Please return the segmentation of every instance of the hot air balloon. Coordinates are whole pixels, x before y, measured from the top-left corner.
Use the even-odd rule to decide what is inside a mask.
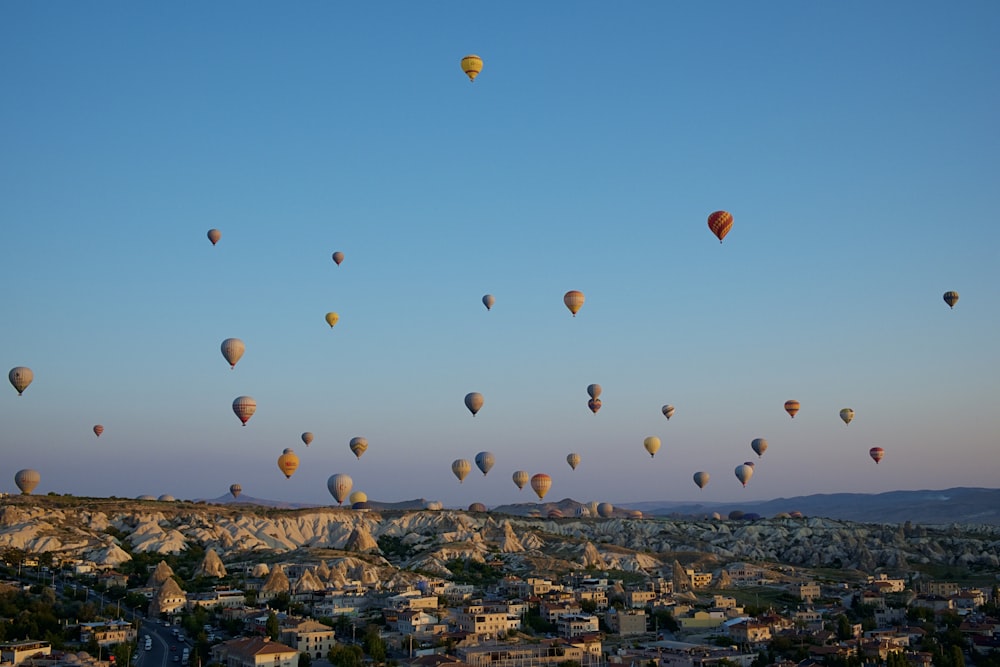
[[[854,417],[854,410],[849,408],[843,408],[839,414],[841,419],[847,424],[851,423]]]
[[[241,495],[242,489],[241,485],[237,483],[238,484],[232,484],[229,488],[230,494],[236,499]]]
[[[439,511],[443,509],[443,504],[439,501],[427,501],[424,506],[426,510],[433,511]]]
[[[101,437],[99,436],[104,432],[104,428],[102,424],[98,424],[93,426],[93,431],[97,437]]]
[[[466,395],[464,399],[465,405],[474,417],[482,407],[484,403],[484,399],[481,393],[475,392],[471,392]]]
[[[300,437],[304,444],[308,447],[314,439],[313,433],[309,432],[303,432]]]
[[[608,518],[612,516],[614,509],[613,504],[606,502],[602,502],[597,505],[597,515],[603,518]]]
[[[710,477],[709,473],[702,471],[694,473],[693,478],[694,482],[700,489],[704,487],[708,482]]]
[[[482,302],[489,311],[495,303],[495,297],[491,294],[487,294],[482,297]]]
[[[668,420],[673,416],[675,410],[674,406],[670,405],[664,405],[661,410],[665,418]]]
[[[488,473],[493,466],[495,461],[494,453],[487,451],[481,451],[475,457],[475,464],[480,469],[484,476]]]
[[[660,439],[655,436],[649,436],[644,439],[643,444],[644,447],[651,457],[655,456],[655,453],[660,449],[661,443]]]
[[[751,447],[756,454],[761,457],[768,447],[768,443],[766,439],[762,438],[755,438],[751,443]]]
[[[359,460],[368,448],[368,442],[366,438],[358,436],[360,437],[354,437],[350,440],[349,445],[350,449]]]
[[[595,399],[600,397],[602,393],[602,389],[601,385],[595,383],[588,385],[587,390],[589,396]]]
[[[549,475],[543,473],[539,473],[531,476],[530,483],[532,488],[540,500],[544,498],[551,486],[552,481]]]
[[[565,293],[564,298],[564,303],[573,315],[575,317],[583,305],[585,298],[582,292],[576,290],[572,290]]]
[[[784,407],[785,411],[789,414],[791,418],[794,418],[800,408],[800,403],[796,400],[789,400],[784,403]]]
[[[245,352],[245,345],[243,341],[237,338],[228,338],[221,342],[221,352],[227,362],[230,363],[232,370]]]
[[[30,495],[40,481],[40,475],[36,470],[30,469],[22,469],[15,474],[15,483],[23,495]]]
[[[579,464],[582,459],[578,453],[571,453],[567,455],[566,459],[568,463],[574,471]]]
[[[528,472],[523,470],[518,470],[513,473],[512,477],[514,482],[518,489],[522,489],[528,483],[530,476]]]
[[[217,243],[221,238],[221,232],[217,229],[211,229],[207,232],[207,236],[214,247]]]
[[[330,493],[340,506],[348,496],[353,483],[352,479],[348,475],[341,473],[332,475],[328,479],[327,486]]]
[[[255,400],[249,396],[241,396],[234,399],[232,406],[234,412],[243,424],[245,426],[248,420],[254,415],[257,406]]]
[[[474,81],[481,71],[483,66],[483,60],[477,55],[471,54],[462,58],[461,63],[462,69],[469,78],[470,82]]]
[[[742,484],[745,487],[747,483],[753,475],[753,467],[743,464],[736,467],[734,472],[737,478]]]
[[[881,461],[884,456],[884,449],[881,447],[874,447],[869,450],[870,457],[875,461],[876,465]]]
[[[340,265],[344,259],[344,253],[340,251],[337,251],[332,254],[332,258],[336,265]]]
[[[601,409],[602,403],[601,399],[597,398],[593,398],[588,401],[588,407],[595,415]]]
[[[470,512],[481,513],[487,511],[486,507],[483,503],[479,502],[474,502],[469,505],[468,510]]]
[[[10,382],[17,391],[19,396],[22,395],[24,390],[30,385],[33,380],[33,373],[31,369],[27,367],[19,367],[21,366],[10,369],[8,377]]]
[[[277,463],[279,468],[286,477],[286,479],[291,477],[299,466],[299,460],[294,451],[290,448],[286,448],[279,457]]]
[[[329,312],[325,315],[325,319],[331,328],[332,328],[336,325],[339,320],[339,315],[335,312]]]
[[[458,480],[462,483],[464,479],[471,470],[471,466],[469,461],[465,459],[457,459],[451,463],[451,470]]]
[[[756,463],[753,461],[745,461],[743,465],[745,465],[751,468],[755,468]]]
[[[360,502],[368,502],[368,497],[366,493],[362,491],[358,490],[352,492],[347,500],[352,504]]]
[[[597,508],[599,503],[596,501],[591,501],[586,505],[590,513],[590,515],[595,517],[598,516]]]
[[[943,298],[946,303],[953,309],[954,305],[958,302],[959,298],[958,292],[954,291],[949,291],[944,293]]]
[[[708,225],[713,234],[722,242],[731,229],[733,224],[733,217],[729,212],[723,211],[715,211],[708,216]]]

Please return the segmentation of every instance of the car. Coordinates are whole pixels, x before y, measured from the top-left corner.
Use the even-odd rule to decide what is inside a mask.
[[[180,657],[176,655],[173,656],[173,660],[174,662],[178,662],[180,661]]]

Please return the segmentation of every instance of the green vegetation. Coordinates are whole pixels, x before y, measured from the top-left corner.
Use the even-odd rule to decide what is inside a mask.
[[[485,587],[493,584],[502,579],[503,574],[492,567],[487,563],[469,559],[454,559],[446,563],[446,567],[453,573],[453,580],[457,583]]]

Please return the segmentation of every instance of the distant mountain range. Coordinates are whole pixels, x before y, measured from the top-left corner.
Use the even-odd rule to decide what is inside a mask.
[[[616,515],[623,510],[641,510],[644,515],[685,519],[703,518],[714,513],[724,516],[735,510],[767,517],[797,511],[806,516],[870,523],[892,523],[945,524],[951,523],[1000,525],[1000,489],[958,487],[944,490],[904,490],[873,494],[854,493],[818,494],[760,501],[704,503],[653,501],[626,503],[616,506]],[[553,509],[558,509],[566,516],[571,516],[585,505],[569,498],[554,502],[505,505],[490,508],[493,512],[525,516],[541,510],[543,516]],[[290,509],[313,507],[317,504],[291,503],[242,496],[236,501],[229,494],[205,502],[231,505],[241,504]],[[426,499],[415,499],[410,501],[390,502],[368,501],[370,508],[382,511],[398,511],[417,510],[426,506]]]

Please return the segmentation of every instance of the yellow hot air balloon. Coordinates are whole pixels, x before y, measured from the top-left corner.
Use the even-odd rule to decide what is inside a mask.
[[[354,437],[350,440],[349,445],[350,449],[357,459],[360,459],[361,457],[366,451],[368,447],[368,442],[366,438],[358,436],[360,437]]]
[[[362,491],[358,490],[351,493],[348,499],[351,504],[359,502],[368,502],[368,497],[366,493]]]
[[[571,453],[567,455],[566,459],[568,463],[574,471],[579,464],[582,459],[578,453]]]
[[[256,410],[256,402],[251,396],[241,396],[234,399],[232,406],[234,412],[245,427],[248,420],[252,417]]]
[[[512,478],[514,482],[518,489],[522,489],[529,482],[530,476],[528,472],[523,470],[518,470],[513,473]]]
[[[954,291],[949,291],[944,293],[943,298],[946,303],[953,309],[954,305],[958,302],[959,298],[958,292]]]
[[[708,482],[710,477],[708,472],[701,471],[694,473],[693,478],[694,482],[700,489],[704,487]]]
[[[30,495],[32,491],[36,488],[40,481],[40,475],[36,470],[30,469],[22,469],[15,474],[15,483],[23,495]]]
[[[482,301],[487,310],[491,310],[491,309],[495,303],[495,297],[491,294],[487,294],[482,297]]]
[[[754,438],[751,443],[751,447],[755,453],[757,453],[758,457],[761,457],[768,447],[768,443],[766,439],[762,438]]]
[[[550,476],[543,473],[539,473],[531,476],[530,483],[532,488],[540,500],[543,499],[546,494],[550,489],[552,481]]]
[[[668,421],[673,415],[675,411],[674,406],[670,405],[664,405],[661,410],[663,415]]]
[[[853,419],[855,414],[853,409],[849,408],[844,408],[839,413],[840,417],[844,422],[846,424],[850,424]]]
[[[17,391],[19,396],[22,395],[24,390],[30,385],[33,380],[33,372],[30,368],[18,366],[11,369],[8,376],[10,382]]]
[[[207,232],[207,236],[214,247],[217,243],[221,238],[221,232],[217,229],[211,229]]]
[[[327,486],[329,491],[340,506],[350,493],[354,481],[348,475],[341,473],[332,475],[328,479]]]
[[[303,432],[300,437],[304,444],[308,447],[314,439],[313,433],[309,432]]]
[[[796,400],[789,400],[785,402],[784,407],[786,411],[790,415],[791,419],[795,417],[800,408],[800,403]]]
[[[471,54],[462,58],[461,63],[461,67],[472,83],[482,70],[483,64],[482,59],[477,55]]]
[[[602,393],[602,389],[601,385],[595,383],[588,385],[587,390],[588,394],[591,398],[596,399],[600,397]]]
[[[564,303],[571,313],[575,317],[583,305],[585,298],[583,293],[577,290],[570,290],[564,294]]]
[[[655,436],[649,436],[644,439],[643,444],[646,451],[653,457],[661,447],[661,442],[659,438]]]
[[[467,476],[471,469],[471,465],[469,461],[465,459],[457,459],[451,463],[451,469],[453,473],[458,479],[461,484],[466,476]]]
[[[345,256],[343,252],[337,251],[332,254],[332,258],[335,263],[339,266],[343,261]]]
[[[104,432],[104,428],[102,424],[98,424],[93,426],[93,431],[97,437],[100,437],[103,432]]]
[[[240,484],[232,484],[229,488],[229,490],[234,499],[238,499],[238,498],[242,492],[242,488]]]
[[[481,393],[475,392],[471,392],[466,395],[464,399],[465,404],[474,417],[482,407],[484,403],[484,399]]]
[[[488,451],[483,451],[476,454],[475,461],[476,465],[480,469],[484,476],[489,472],[494,465],[495,461],[495,457],[493,453]]]
[[[325,315],[325,319],[328,324],[332,328],[336,325],[339,320],[339,315],[335,312],[329,312]]]
[[[737,478],[742,484],[745,487],[752,476],[754,471],[753,467],[745,463],[736,467],[734,472]]]
[[[286,477],[286,479],[291,477],[299,466],[299,460],[294,451],[290,448],[286,448],[279,457],[277,462],[279,468]]]
[[[245,345],[243,341],[237,338],[228,338],[221,342],[221,352],[227,362],[231,364],[231,370],[241,358],[245,351]]]

